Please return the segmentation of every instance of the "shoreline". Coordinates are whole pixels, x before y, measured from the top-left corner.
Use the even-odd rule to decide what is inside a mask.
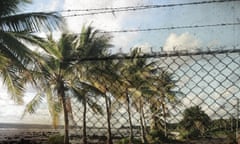
[[[35,128],[40,129],[53,129],[52,125],[46,124],[33,124],[17,123],[0,123],[0,129],[4,129],[4,128],[8,129],[12,128],[21,129],[31,129]],[[59,125],[59,127],[64,127],[61,125]]]
[[[51,136],[56,135],[61,133],[57,130],[51,129],[22,129],[14,128],[6,129],[8,128],[1,129],[0,127],[0,143],[8,143],[25,144],[45,143],[47,144],[49,136]]]

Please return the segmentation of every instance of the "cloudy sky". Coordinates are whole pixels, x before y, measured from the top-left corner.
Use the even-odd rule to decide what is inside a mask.
[[[123,12],[118,12],[86,16],[80,16],[66,17],[69,31],[74,32],[80,32],[83,24],[90,24],[97,29],[108,31],[132,29],[145,29],[154,28],[173,27],[184,26],[205,25],[209,25],[240,22],[240,9],[238,8],[239,2],[226,2],[222,3],[217,3],[197,5],[180,6],[133,11]],[[172,50],[173,46],[179,49],[186,49],[198,47],[204,47],[208,46],[211,47],[223,45],[227,46],[236,44],[240,41],[236,38],[240,35],[236,31],[240,26],[211,27],[186,29],[165,30],[145,32],[119,33],[112,33],[113,37],[112,43],[114,44],[113,52],[117,51],[121,48],[128,52],[131,47],[142,45],[147,46],[152,46],[155,51],[159,51],[159,47],[164,47],[165,50]],[[67,10],[76,10],[102,8],[112,8],[132,6],[155,5],[164,5],[195,2],[201,2],[201,0],[130,0],[132,1],[124,0],[103,0],[99,1],[93,0],[84,1],[74,0],[58,0],[41,2],[43,0],[33,0],[35,4],[34,6],[25,8],[26,11],[44,11]],[[62,15],[67,16],[74,14],[83,14],[87,12],[63,12]]]
[[[225,2],[223,3],[219,3],[196,5],[159,8],[135,11],[121,12],[84,16],[77,16],[67,17],[68,16],[74,14],[81,14],[84,12],[62,12],[61,14],[65,16],[69,31],[72,32],[79,33],[83,24],[90,24],[96,28],[105,31],[112,31],[138,29],[167,28],[165,27],[195,26],[220,24],[229,23],[240,23],[240,2]],[[234,26],[210,27],[183,29],[165,30],[142,32],[120,33],[110,33],[113,37],[112,42],[113,45],[112,52],[118,52],[121,48],[123,52],[128,52],[133,47],[142,46],[145,50],[152,46],[153,51],[160,51],[162,48],[166,51],[170,51],[174,49],[179,50],[201,48],[203,49],[207,47],[214,48],[221,46],[225,46],[228,48],[240,44],[239,24]],[[20,8],[26,12],[41,11],[48,12],[53,11],[91,9],[98,8],[113,8],[131,6],[154,5],[163,5],[194,2],[199,2],[203,0],[120,0],[51,0],[33,0],[33,4]],[[43,123],[49,123],[50,120],[45,105],[37,112],[37,115],[32,115],[30,121],[28,116],[22,120],[20,120],[24,107],[15,104],[10,100],[8,95],[3,86],[2,85],[0,103],[1,108],[0,113],[0,122],[27,122],[31,121]],[[34,94],[34,91],[30,90],[26,92],[26,104]],[[56,39],[59,35],[59,33],[55,33]]]

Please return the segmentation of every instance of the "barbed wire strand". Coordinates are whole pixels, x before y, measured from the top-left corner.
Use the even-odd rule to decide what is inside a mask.
[[[197,49],[194,51],[181,50],[177,51],[162,51],[158,52],[142,53],[140,55],[134,56],[129,55],[125,53],[119,53],[108,56],[102,57],[95,57],[77,58],[68,58],[68,60],[72,61],[76,61],[76,60],[80,62],[89,61],[97,61],[114,60],[127,59],[146,58],[155,58],[168,57],[183,56],[187,56],[192,55],[190,56],[199,55],[211,55],[229,53],[240,53],[240,49],[236,47],[238,47],[238,45],[234,46],[233,45],[231,49],[223,49],[227,47],[225,46],[224,48],[223,46],[216,49],[216,48],[212,50],[210,49],[204,50],[206,51],[202,51],[199,49]]]
[[[127,11],[133,11],[149,9],[160,8],[172,7],[181,6],[199,5],[206,4],[218,3],[231,2],[235,2],[240,1],[240,0],[215,0],[211,1],[201,1],[197,2],[183,3],[172,4],[158,5],[150,5],[134,6],[122,7],[108,8],[104,8],[86,9],[76,9],[70,10],[72,9],[57,11],[54,12],[58,12],[62,13],[67,12],[88,12],[86,13],[77,14],[73,14],[62,16],[65,17],[70,17],[81,16],[94,15],[107,13],[111,13]],[[92,11],[98,11],[96,12],[90,12]]]
[[[232,26],[240,25],[240,22],[234,22],[232,23],[220,23],[214,24],[198,25],[188,25],[180,26],[164,27],[148,28],[129,29],[118,30],[114,30],[104,31],[104,30],[97,32],[100,33],[106,34],[115,33],[126,33],[141,32],[158,31],[164,30],[168,30],[183,29],[191,29],[198,28],[215,27]],[[85,34],[83,33],[74,33],[77,34]]]

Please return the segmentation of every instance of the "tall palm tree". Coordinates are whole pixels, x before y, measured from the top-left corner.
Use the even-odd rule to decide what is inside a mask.
[[[166,118],[167,114],[166,110],[167,106],[166,107],[167,102],[171,102],[175,101],[175,96],[177,92],[172,90],[176,87],[175,83],[177,83],[172,79],[172,75],[162,68],[158,66],[160,61],[155,61],[144,58],[135,58],[128,62],[128,64],[125,60],[125,64],[123,67],[124,71],[121,73],[124,77],[129,83],[128,87],[131,88],[130,92],[131,100],[136,109],[140,115],[140,121],[142,140],[143,143],[146,143],[146,138],[145,136],[147,131],[146,128],[144,112],[144,105],[150,106],[150,109],[156,108],[156,111],[152,111],[154,115],[158,114],[161,112],[163,113],[162,116],[164,120],[164,124],[165,132],[166,134]],[[133,58],[142,54],[137,50],[139,49],[134,49],[131,54]],[[160,117],[156,117],[158,119],[153,121],[157,122]],[[128,112],[129,114],[132,112]]]
[[[107,144],[111,144],[113,143],[112,139],[111,124],[111,110],[112,104],[111,99],[114,95],[114,94],[118,93],[117,90],[119,85],[117,76],[115,72],[114,63],[113,65],[112,61],[97,61],[99,62],[94,61],[95,65],[95,67],[92,71],[88,73],[90,75],[87,77],[91,78],[91,80],[92,84],[96,86],[104,95],[106,111],[107,125]]]
[[[65,144],[69,143],[69,121],[68,123],[69,111],[71,115],[71,110],[70,97],[72,96],[76,97],[79,101],[83,103],[84,108],[83,117],[83,142],[87,144],[86,133],[86,108],[88,104],[94,111],[102,114],[102,110],[100,106],[90,98],[92,97],[106,94],[101,91],[102,90],[90,83],[92,79],[88,75],[89,72],[93,67],[90,62],[86,61],[81,61],[87,58],[94,56],[101,55],[104,50],[108,44],[103,45],[103,42],[107,42],[105,36],[101,35],[97,35],[97,31],[96,31],[91,27],[87,27],[83,26],[81,35],[67,34],[63,34],[61,38],[58,43],[55,42],[50,38],[47,42],[41,41],[41,46],[46,48],[45,49],[48,53],[43,59],[39,58],[40,73],[36,73],[35,78],[35,84],[40,85],[42,91],[46,91],[46,95],[48,100],[48,103],[53,104],[52,99],[57,100],[57,103],[62,105],[64,116],[65,133],[64,140]],[[26,110],[26,111],[33,110],[39,105],[39,96],[33,99]],[[53,118],[59,114],[59,109],[55,109],[56,107],[50,108],[50,114],[52,109],[54,112]]]
[[[98,60],[97,58],[105,57],[109,56],[108,50],[112,45],[108,41],[112,38],[109,36],[103,37],[104,36],[99,35],[98,31],[94,31],[92,34],[90,33],[91,29],[87,30],[85,30],[81,36],[82,37],[82,41],[80,41],[80,45],[83,45],[83,47],[89,46],[93,48],[90,50],[86,50],[82,49],[82,54],[88,53],[87,54],[91,55],[91,57],[85,57],[87,58],[81,57],[81,59],[85,62],[81,62],[88,66],[87,70],[84,77],[86,77],[90,83],[98,89],[103,94],[105,101],[106,112],[107,122],[107,142],[108,144],[112,144],[111,121],[111,99],[114,93],[117,93],[117,84],[119,84],[117,80],[118,80],[116,72],[116,65],[114,61],[108,60]],[[85,44],[88,43],[90,42],[93,44],[87,45]],[[101,36],[101,37],[95,37],[97,36]],[[95,60],[93,59],[96,58]]]
[[[88,60],[89,59],[95,60],[93,59],[96,58],[101,57],[109,55],[108,54],[108,50],[111,46],[110,41],[111,37],[107,35],[103,35],[98,32],[98,31],[93,29],[92,27],[88,27],[88,28],[83,27],[82,30],[80,37],[80,41],[78,41],[78,44],[80,49],[78,49],[80,55],[76,56],[78,57],[79,69],[78,71],[81,71],[81,77],[82,81],[88,81],[95,89],[96,94],[98,95],[102,95],[105,99],[107,110],[107,115],[109,114],[109,110],[108,108],[110,104],[107,94],[106,85],[101,84],[105,82],[103,82],[104,76],[101,74],[105,73],[105,75],[111,76],[111,74],[106,74],[106,69],[101,69],[104,64],[106,67],[106,63],[99,62]],[[110,125],[110,117],[108,117],[108,128]],[[83,142],[86,143],[86,136],[84,136]],[[86,106],[84,109],[84,113],[86,113]],[[86,135],[86,128],[83,134]],[[85,124],[86,126],[86,122],[84,118],[84,122]],[[111,133],[110,131],[110,135],[111,137]]]
[[[146,87],[151,87],[149,86],[153,83],[150,83],[149,78],[145,77],[150,75],[150,71],[154,68],[155,64],[154,62],[150,63],[147,59],[141,58],[142,59],[136,58],[135,58],[141,54],[138,49],[139,48],[135,48],[130,54],[130,56],[134,58],[133,59],[129,60],[120,60],[119,64],[118,73],[120,78],[121,86],[117,86],[119,91],[121,90],[124,95],[118,94],[120,95],[116,97],[120,100],[124,100],[124,101],[127,106],[127,111],[129,120],[130,132],[129,139],[129,143],[133,143],[133,135],[132,114],[132,106],[130,105],[134,105],[137,111],[139,112],[140,116],[141,132],[143,144],[144,143],[146,142],[145,134],[144,119],[144,99],[142,98],[145,94],[150,92],[150,90],[146,91]]]
[[[112,143],[111,132],[111,110],[114,108],[111,108],[111,100],[112,98],[117,100],[118,101],[122,101],[126,103],[127,107],[128,119],[130,128],[129,143],[133,143],[133,131],[131,103],[131,93],[133,93],[133,89],[137,89],[134,87],[139,86],[135,83],[138,83],[140,79],[136,76],[137,68],[137,64],[128,61],[123,59],[113,60],[109,59],[111,60],[107,60],[101,61],[96,63],[96,67],[94,72],[93,72],[95,76],[99,75],[96,80],[98,87],[102,87],[100,88],[106,93],[110,93],[110,97],[109,98],[106,94],[105,99],[106,111],[107,115],[108,133],[108,138],[107,143]],[[132,55],[134,56],[134,51]]]
[[[67,104],[69,98],[66,92],[72,88],[70,84],[72,83],[68,80],[71,80],[73,76],[74,76],[72,72],[74,69],[74,64],[73,64],[65,58],[69,58],[75,50],[73,49],[76,47],[72,47],[72,41],[78,37],[74,35],[69,35],[63,34],[61,38],[58,43],[55,43],[51,36],[47,41],[41,45],[45,47],[50,47],[55,50],[54,53],[48,53],[48,55],[39,56],[39,61],[35,64],[39,67],[40,71],[34,71],[32,82],[37,86],[37,90],[39,91],[39,95],[36,95],[33,99],[27,106],[25,111],[32,112],[36,109],[44,96],[46,96],[48,102],[50,114],[51,114],[53,118],[53,123],[58,121],[59,114],[63,109],[64,117],[64,129],[65,133],[64,138],[64,143],[67,144],[69,143],[69,127],[68,112],[70,109]]]
[[[21,80],[22,76],[18,75],[27,69],[29,61],[33,61],[34,53],[25,43],[26,41],[31,42],[26,39],[23,41],[24,37],[29,37],[31,33],[46,30],[53,30],[61,27],[62,23],[61,17],[56,13],[46,13],[42,12],[28,13],[20,13],[20,5],[32,2],[28,0],[5,0],[0,2],[0,56],[1,60],[0,65],[0,75],[3,79],[4,84],[7,86],[8,90],[11,94],[13,100],[20,103],[22,102],[23,90],[24,90],[23,85]]]
[[[146,131],[144,111],[144,106],[146,102],[147,98],[145,98],[145,95],[149,95],[150,91],[152,93],[156,91],[151,91],[149,88],[152,84],[150,80],[151,72],[152,71],[155,69],[156,63],[157,62],[150,62],[148,59],[144,58],[138,59],[140,58],[134,58],[130,64],[129,70],[129,74],[128,78],[131,82],[134,89],[131,93],[132,93],[131,97],[132,97],[133,104],[134,104],[137,111],[139,112],[140,116],[141,136],[142,143],[146,143]],[[135,57],[139,56],[141,54],[138,49],[133,50],[132,52],[132,56]]]
[[[125,102],[127,106],[127,110],[129,125],[130,130],[129,139],[129,143],[132,143],[133,141],[133,131],[132,116],[131,103],[132,99],[130,98],[134,95],[131,95],[132,91],[132,89],[136,89],[136,71],[138,71],[137,67],[134,62],[134,60],[129,60],[131,61],[125,60],[121,60],[121,64],[119,68],[118,67],[121,78],[122,86],[124,87],[123,89],[124,95],[118,95],[123,97],[118,97],[119,100],[123,99]],[[132,58],[133,57],[136,55],[137,51],[137,49],[135,49],[131,54]]]
[[[153,77],[153,81],[154,79],[153,85],[157,92],[150,100],[151,104],[152,102],[151,108],[153,121],[153,125],[152,129],[161,129],[161,126],[164,130],[164,133],[166,137],[167,135],[167,126],[166,119],[168,115],[167,108],[167,103],[173,104],[173,103],[177,102],[176,95],[182,93],[173,90],[176,88],[176,82],[177,81],[173,80],[173,75],[167,71],[165,70],[161,70],[154,76]],[[160,118],[161,116],[163,120],[162,121],[164,122],[161,122],[161,118]]]

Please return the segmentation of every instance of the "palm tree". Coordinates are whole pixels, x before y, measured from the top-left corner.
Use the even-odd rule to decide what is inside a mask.
[[[123,67],[124,71],[120,72],[128,83],[129,83],[128,87],[131,88],[129,94],[131,96],[132,102],[136,109],[140,115],[140,121],[142,140],[143,143],[146,143],[146,138],[145,136],[147,131],[146,126],[144,112],[144,105],[148,105],[152,111],[153,115],[153,120],[155,124],[163,117],[165,134],[166,136],[166,127],[167,105],[166,107],[167,102],[171,103],[176,101],[175,96],[178,92],[173,90],[176,86],[176,81],[173,80],[172,75],[162,68],[158,67],[159,61],[155,61],[149,60],[145,58],[135,58],[128,62],[128,64],[125,60],[125,64]],[[142,54],[137,50],[139,49],[134,49],[131,54],[133,58]],[[160,118],[155,116],[161,114]],[[128,111],[131,109],[128,107]],[[125,97],[128,99],[130,97]],[[128,112],[131,116],[130,112]],[[160,128],[162,127],[158,127],[158,129]]]
[[[132,143],[133,139],[133,129],[131,117],[132,117],[132,112],[131,105],[135,105],[136,110],[139,112],[140,116],[141,133],[142,137],[142,142],[146,144],[146,140],[145,136],[146,134],[144,118],[144,100],[143,96],[149,93],[150,89],[147,92],[146,88],[151,86],[152,84],[153,83],[149,83],[149,78],[146,77],[151,75],[150,74],[150,70],[151,72],[155,66],[155,64],[153,61],[152,63],[147,61],[147,59],[141,58],[142,59],[136,58],[134,58],[140,55],[138,48],[137,48],[132,51],[130,55],[134,59],[130,60],[121,60],[121,64],[119,69],[120,79],[123,88],[121,88],[123,92],[121,92],[126,94],[118,98],[119,100],[123,99],[126,103],[127,107],[127,111],[129,119],[130,132],[129,139],[129,143]]]
[[[104,60],[104,62],[99,62],[96,64],[96,68],[99,76],[98,78],[98,87],[102,87],[103,91],[106,93],[110,93],[110,97],[106,95],[105,98],[105,102],[107,115],[108,135],[108,143],[112,143],[111,132],[111,112],[116,107],[112,107],[112,105],[115,106],[121,102],[123,101],[127,105],[129,120],[128,118],[130,129],[129,143],[131,143],[133,138],[133,130],[132,125],[130,104],[129,92],[130,84],[128,80],[125,76],[126,76],[125,72],[127,72],[127,65],[125,60],[121,59],[113,59],[115,60],[109,59],[111,60]],[[112,103],[112,98],[116,100]],[[114,56],[119,56],[119,54],[115,54],[117,55],[111,55]],[[102,77],[100,81],[99,77]]]
[[[154,71],[156,66],[156,62],[155,61],[151,62],[148,59],[144,58],[135,58],[137,59],[133,59],[130,67],[128,68],[130,72],[128,78],[132,83],[133,88],[135,88],[133,92],[132,90],[132,101],[140,115],[141,137],[142,143],[146,143],[146,129],[144,111],[144,104],[145,106],[147,100],[149,99],[145,96],[147,96],[155,92],[156,91],[154,91],[150,89],[152,85],[151,80],[152,72],[150,71]],[[132,51],[132,56],[135,57],[136,57],[142,54],[136,49]]]
[[[46,13],[42,12],[30,13],[18,13],[20,9],[19,5],[22,4],[29,3],[29,0],[9,0],[7,1],[0,1],[0,56],[1,60],[0,65],[0,74],[3,79],[3,83],[7,86],[8,90],[11,94],[13,100],[20,103],[22,102],[23,90],[24,90],[21,73],[27,69],[29,61],[33,61],[34,53],[24,42],[29,41],[27,42],[33,43],[24,38],[32,36],[31,33],[40,31],[45,30],[53,30],[61,27],[62,21],[60,16],[56,13]]]
[[[65,133],[64,138],[64,143],[67,144],[69,143],[69,126],[68,113],[69,109],[67,104],[68,100],[68,96],[65,92],[73,88],[70,81],[74,75],[71,73],[74,69],[75,65],[70,62],[66,58],[70,57],[74,51],[74,47],[72,47],[72,41],[76,39],[77,36],[73,35],[69,35],[63,34],[57,45],[53,40],[52,37],[49,37],[49,40],[41,45],[45,47],[50,47],[56,51],[53,52],[38,58],[40,59],[37,64],[40,70],[33,73],[34,78],[32,79],[35,85],[38,86],[37,89],[39,91],[39,95],[36,95],[31,102],[27,105],[26,112],[33,112],[38,106],[44,96],[46,96],[48,101],[49,109],[51,115],[55,124],[58,120],[59,114],[63,109],[64,117],[64,129]]]
[[[95,75],[93,76],[99,75],[94,81],[97,87],[99,87],[102,91],[102,92],[106,93],[105,98],[106,111],[107,115],[108,134],[108,138],[107,143],[111,144],[112,143],[111,132],[111,109],[112,111],[111,105],[112,107],[111,101],[112,97],[118,101],[122,101],[122,100],[126,103],[127,107],[128,119],[130,128],[129,143],[133,143],[133,131],[131,108],[131,93],[133,93],[133,89],[137,89],[135,87],[139,85],[135,84],[139,82],[138,76],[135,75],[135,72],[139,71],[138,66],[137,68],[137,63],[132,64],[131,62],[127,62],[126,60],[105,60],[99,62],[93,61],[96,65],[96,67],[93,72],[88,74]],[[110,96],[106,94],[110,92]],[[133,54],[134,56],[134,51]]]
[[[109,140],[108,140],[111,144],[111,139],[110,122],[109,109],[110,105],[111,105],[107,95],[106,85],[102,85],[103,81],[105,77],[101,74],[103,73],[107,73],[106,69],[102,69],[102,65],[103,66],[107,64],[105,63],[93,61],[89,61],[86,59],[96,58],[108,55],[107,50],[107,49],[111,47],[110,40],[112,38],[107,35],[103,35],[101,34],[96,30],[95,30],[91,27],[86,28],[84,27],[83,26],[79,41],[77,42],[79,49],[78,48],[79,54],[80,55],[77,55],[79,62],[78,60],[79,65],[78,69],[81,73],[81,77],[82,81],[87,81],[92,84],[91,85],[93,92],[91,92],[91,94],[95,93],[95,94],[103,96],[105,99],[106,108],[107,112],[108,128],[108,135]],[[86,121],[85,117],[86,113],[86,101],[87,103],[86,99],[83,104],[84,106],[83,126],[85,127],[86,125]],[[87,143],[86,136],[86,128],[83,128],[83,143]],[[108,76],[112,76],[111,74],[107,74]],[[108,77],[108,81],[109,79],[111,77]]]
[[[167,126],[166,119],[168,115],[167,108],[167,103],[174,104],[176,101],[177,103],[176,96],[178,94],[182,94],[179,92],[174,90],[176,87],[176,82],[177,81],[173,80],[173,75],[167,71],[162,69],[163,70],[158,71],[158,73],[154,76],[153,77],[153,81],[154,79],[153,85],[155,88],[157,92],[158,93],[153,96],[155,97],[151,97],[150,102],[152,103],[151,107],[153,124],[152,125],[152,129],[164,129],[164,133],[166,137],[167,135]],[[160,117],[162,117],[162,121],[161,119]]]
[[[129,142],[130,143],[134,142],[133,141],[133,131],[131,103],[131,98],[134,87],[135,88],[136,84],[135,83],[139,82],[135,79],[133,79],[137,77],[134,77],[135,73],[129,69],[136,69],[136,65],[130,64],[132,63],[125,61],[127,60],[120,59],[122,60],[108,60],[97,64],[98,68],[101,67],[99,71],[98,69],[99,74],[98,81],[99,81],[99,85],[103,86],[105,93],[109,92],[111,97],[105,97],[105,102],[107,114],[108,130],[108,143],[112,143],[111,136],[111,124],[110,120],[111,116],[111,110],[114,108],[111,108],[111,98],[113,98],[120,102],[121,101],[123,101],[127,106],[128,120],[130,129]]]
[[[136,80],[139,78],[136,78],[136,73],[139,69],[137,67],[136,62],[135,64],[133,59],[132,61],[123,60],[119,63],[121,63],[119,70],[119,71],[121,78],[120,80],[122,83],[123,88],[122,89],[123,93],[126,93],[122,96],[123,95],[118,95],[122,97],[118,97],[119,100],[123,99],[126,103],[127,107],[128,118],[130,131],[129,138],[129,143],[132,143],[133,141],[133,130],[131,106],[131,101],[132,101],[131,97],[133,96],[132,93],[132,89],[136,89]],[[131,54],[132,57],[134,57],[137,52],[137,49],[135,49]]]
[[[97,61],[99,62],[94,61],[95,64],[95,68],[91,69],[93,70],[88,72],[89,76],[87,77],[91,78],[91,83],[101,91],[104,95],[106,111],[107,125],[107,144],[111,144],[113,143],[112,139],[111,124],[111,110],[112,105],[111,98],[115,95],[113,94],[118,94],[118,87],[119,85],[117,76],[115,72],[117,72],[114,70],[116,70],[112,61]]]
[[[106,112],[107,122],[107,142],[108,144],[112,144],[111,119],[111,106],[112,104],[111,99],[114,95],[118,93],[118,88],[119,84],[118,77],[119,77],[116,72],[117,68],[115,61],[109,60],[98,60],[97,58],[105,57],[109,57],[108,49],[113,45],[109,44],[110,36],[102,37],[104,36],[99,35],[98,31],[94,31],[92,34],[90,33],[91,29],[87,30],[86,29],[82,36],[81,35],[82,39],[80,45],[84,45],[83,47],[89,46],[93,48],[90,50],[85,50],[85,52],[83,48],[83,54],[88,52],[91,57],[81,57],[82,60],[86,60],[83,63],[88,66],[87,70],[84,77],[86,77],[90,83],[94,86],[101,92],[104,97],[105,101]],[[92,44],[88,45],[84,44],[90,42],[92,42]],[[97,35],[102,36],[98,38],[97,39]]]
[[[92,27],[83,27],[82,32],[80,36],[71,34],[63,34],[61,38],[58,43],[55,42],[50,38],[47,42],[41,41],[41,46],[46,48],[44,49],[49,53],[43,59],[39,58],[39,66],[41,71],[37,73],[35,71],[35,84],[41,86],[41,92],[46,92],[47,99],[50,106],[50,112],[54,120],[60,115],[56,115],[60,113],[59,104],[62,104],[62,107],[64,115],[65,134],[64,138],[64,142],[67,144],[69,143],[69,121],[68,123],[69,111],[71,115],[71,105],[69,100],[71,96],[76,97],[79,101],[83,103],[84,108],[83,117],[83,139],[84,143],[87,143],[86,134],[86,110],[87,104],[92,108],[94,112],[102,113],[101,107],[95,102],[90,99],[96,96],[105,95],[101,90],[90,83],[91,77],[87,77],[89,72],[92,68],[91,63],[81,61],[81,60],[97,55],[95,54],[102,55],[101,54],[105,48],[102,42],[105,37],[101,35],[97,35],[97,31],[94,31]],[[35,97],[30,103],[26,109],[26,111],[35,112],[30,110],[35,110],[41,101],[40,101],[43,94]],[[51,106],[55,99],[58,106]]]

